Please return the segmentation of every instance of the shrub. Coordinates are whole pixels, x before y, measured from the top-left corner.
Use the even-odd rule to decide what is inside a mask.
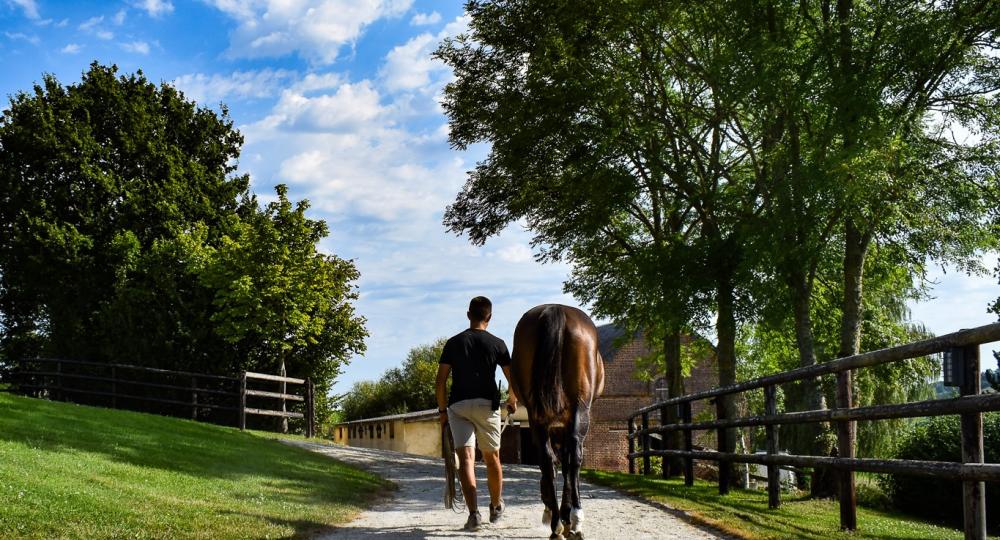
[[[893,474],[883,476],[883,487],[890,497],[894,506],[899,510],[926,518],[961,526],[963,520],[962,481]],[[923,420],[915,424],[903,438],[895,454],[897,459],[961,462],[960,422],[958,416],[943,416]],[[1000,462],[1000,413],[984,414],[984,436],[985,462],[992,463]],[[987,518],[991,529],[995,529],[1000,523],[1000,484],[986,483]]]

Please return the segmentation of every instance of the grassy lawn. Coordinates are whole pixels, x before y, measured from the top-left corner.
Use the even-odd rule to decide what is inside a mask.
[[[640,497],[662,503],[688,513],[696,520],[713,526],[738,537],[750,539],[878,539],[889,540],[960,539],[964,537],[961,531],[914,520],[897,514],[858,507],[858,531],[847,533],[839,531],[839,507],[835,501],[810,499],[782,494],[782,505],[774,511],[768,509],[766,491],[732,490],[728,496],[719,496],[717,484],[698,481],[691,487],[685,487],[682,479],[663,480],[658,478],[590,470],[585,470],[581,476],[592,482],[616,488]]]
[[[265,435],[178,419],[45,401],[0,394],[0,538],[275,538],[304,537],[348,520],[389,485],[374,476],[313,453],[285,445]]]

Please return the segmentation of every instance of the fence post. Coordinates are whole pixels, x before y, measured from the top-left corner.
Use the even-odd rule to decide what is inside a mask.
[[[635,474],[635,459],[633,455],[635,451],[635,439],[634,441],[635,426],[634,417],[630,416],[628,419],[628,435],[627,439],[628,445],[628,474]]]
[[[966,540],[984,540],[986,536],[986,528],[985,485],[984,481],[968,480],[963,482],[964,536]],[[982,464],[984,460],[984,448],[982,414],[981,412],[961,414],[962,463]],[[981,393],[979,348],[977,344],[963,348],[964,366],[964,379],[960,391],[961,396],[977,395]]]
[[[665,479],[669,478],[674,471],[671,471],[669,464],[672,458],[665,455],[661,457],[661,477]],[[660,415],[660,427],[664,426],[668,424],[667,406],[664,406],[659,409]],[[676,448],[671,448],[667,441],[672,438],[668,434],[667,432],[661,432],[661,445],[662,449],[669,449],[673,450]]]
[[[641,416],[641,427],[643,431],[640,437],[643,456],[643,475],[647,476],[651,474],[651,462],[649,452],[650,448],[650,444],[648,431],[649,427],[649,412],[643,412]]]
[[[769,508],[774,509],[778,508],[780,504],[780,467],[775,464],[768,464],[767,468],[768,488],[768,500]],[[778,426],[773,424],[766,425],[766,446],[767,454],[772,456],[777,455],[779,451],[778,436]],[[777,414],[776,389],[774,385],[769,385],[764,388],[765,402],[765,416],[773,416]]]
[[[117,369],[115,366],[111,366],[112,390],[112,408],[117,409],[118,407],[118,397],[117,374]]]
[[[686,486],[692,486],[694,481],[693,457],[687,456],[684,459],[684,477]],[[692,422],[692,406],[690,401],[686,401],[680,404],[680,415],[683,422],[689,424]],[[693,452],[693,431],[687,428],[684,432],[684,450],[687,452]]]
[[[63,378],[61,374],[62,372],[62,362],[57,360],[56,367],[56,371],[57,375],[56,380],[56,391],[54,392],[57,397],[57,401],[65,401],[65,396],[63,390]]]
[[[191,420],[197,420],[197,407],[198,403],[197,386],[197,380],[196,376],[191,376],[190,382],[191,390]]]
[[[720,460],[718,463],[719,491],[720,495],[728,495],[732,465],[729,461]],[[717,428],[717,448],[720,453],[724,453],[728,451],[728,429],[724,428]],[[725,406],[724,402],[726,396],[718,396],[715,398],[716,408],[716,416],[718,420],[726,419]]]
[[[846,469],[834,473],[839,477],[840,529],[854,531],[857,527],[855,471]],[[838,457],[843,458],[855,458],[855,430],[856,426],[854,421],[837,421]],[[853,406],[852,391],[852,374],[850,370],[837,372],[837,408],[849,409]]]
[[[305,386],[306,396],[306,437],[310,438],[314,437],[314,392],[313,385],[310,379],[306,378]]]
[[[247,379],[245,371],[241,373],[239,395],[239,427],[241,430],[245,430],[246,424],[246,403]]]

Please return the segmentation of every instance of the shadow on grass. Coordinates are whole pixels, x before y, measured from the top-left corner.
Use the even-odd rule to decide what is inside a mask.
[[[716,484],[698,483],[689,487],[679,480],[670,480],[588,470],[583,472],[583,477],[594,483],[617,488],[652,503],[665,510],[683,514],[737,537],[750,538],[797,538],[821,540],[833,537],[851,537],[882,540],[922,540],[929,537],[911,525],[937,527],[941,525],[867,509],[868,517],[894,521],[899,526],[891,526],[888,532],[865,527],[864,516],[859,517],[860,530],[854,533],[841,532],[836,502],[813,500],[803,496],[795,497],[783,495],[781,507],[774,510],[768,509],[766,495],[759,492],[736,490],[725,496],[718,495]],[[960,538],[961,532],[942,529],[943,534]],[[680,510],[667,504],[674,504],[684,509]]]

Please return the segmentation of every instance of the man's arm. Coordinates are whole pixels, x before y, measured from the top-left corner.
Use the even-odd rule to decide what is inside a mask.
[[[508,413],[513,414],[517,409],[518,400],[515,395],[511,381],[512,378],[509,365],[504,366],[500,366],[508,384],[508,396],[507,403]]]
[[[439,364],[436,380],[436,397],[439,413],[439,417],[441,424],[447,423],[447,381],[451,368],[450,364]]]

